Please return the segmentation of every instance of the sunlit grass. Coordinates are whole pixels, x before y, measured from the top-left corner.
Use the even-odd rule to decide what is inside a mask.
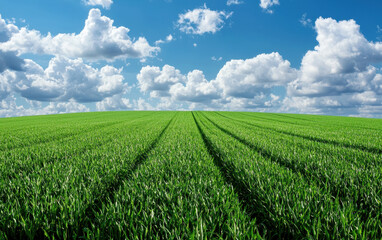
[[[209,239],[213,238],[230,239],[307,239],[378,239],[382,237],[382,156],[382,120],[283,114],[211,112],[107,112],[0,119],[0,239],[84,239]]]

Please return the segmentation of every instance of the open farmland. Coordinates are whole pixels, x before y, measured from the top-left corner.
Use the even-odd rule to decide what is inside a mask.
[[[103,112],[0,119],[0,239],[111,239],[214,239],[381,239],[382,233],[382,120],[306,115],[227,112]]]

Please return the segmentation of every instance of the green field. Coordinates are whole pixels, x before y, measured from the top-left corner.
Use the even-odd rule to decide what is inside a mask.
[[[382,239],[382,120],[308,115],[225,112],[100,112],[0,119],[0,239],[194,239]]]

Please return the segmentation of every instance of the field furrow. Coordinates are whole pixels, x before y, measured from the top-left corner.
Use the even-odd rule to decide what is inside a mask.
[[[28,147],[24,147],[21,152],[19,148],[14,150],[0,153],[0,175],[5,179],[12,179],[20,177],[19,175],[20,171],[25,178],[29,173],[36,170],[44,171],[47,167],[52,167],[56,161],[69,159],[83,155],[87,152],[97,148],[112,140],[112,136],[119,124],[112,124],[98,129],[66,138],[57,139],[54,141],[47,143],[36,143],[35,145]],[[143,123],[139,121],[140,117],[126,122],[119,123],[121,128],[127,124],[132,127]],[[147,124],[147,121],[142,122]]]
[[[262,124],[257,124],[252,122],[248,122],[248,120],[237,119],[229,117],[226,116],[220,113],[216,112],[216,114],[234,121],[237,121],[245,124],[251,127],[253,127],[270,131],[277,133],[301,138],[305,140],[317,142],[322,143],[330,144],[341,147],[349,148],[357,150],[366,151],[371,153],[380,154],[382,153],[382,148],[378,147],[372,147],[350,143],[342,141],[338,141],[334,139],[326,139],[315,136],[310,134],[306,134],[298,133],[292,131],[292,128],[295,129],[295,127],[291,127],[290,131],[285,130],[281,130],[274,127],[267,127],[266,125]],[[269,120],[270,119],[264,118],[260,118],[261,119]],[[260,117],[256,116],[256,119]]]
[[[363,165],[357,167],[353,164],[346,162],[342,157],[344,153],[339,154],[335,149],[331,152],[323,151],[319,148],[310,148],[305,150],[295,146],[296,142],[285,142],[281,146],[279,143],[284,142],[275,136],[259,136],[256,132],[252,133],[248,132],[247,129],[238,126],[232,127],[230,131],[217,124],[207,117],[202,116],[215,127],[241,142],[258,153],[282,166],[286,167],[297,173],[301,174],[309,182],[313,183],[328,192],[342,204],[346,202],[354,205],[358,214],[364,219],[372,218],[377,219],[381,219],[382,199],[382,192],[379,186],[382,184],[381,168],[370,168]],[[223,121],[218,122],[223,126],[231,127]],[[213,121],[219,121],[215,117]],[[354,154],[348,156],[354,157]],[[312,160],[312,155],[315,161]]]
[[[85,232],[86,226],[90,227],[93,220],[97,213],[101,207],[102,203],[106,200],[111,198],[116,190],[122,185],[124,181],[128,180],[128,177],[132,175],[137,169],[140,165],[144,163],[147,158],[149,154],[156,146],[162,137],[165,132],[171,124],[174,118],[174,116],[167,124],[156,138],[138,155],[130,162],[125,162],[119,167],[119,171],[114,174],[113,178],[109,181],[103,183],[103,188],[97,192],[95,196],[93,196],[94,201],[87,206],[83,212],[82,216],[78,219],[83,219],[83,221],[76,224],[82,227],[78,232],[78,236],[84,236],[87,234]]]
[[[14,132],[12,135],[2,136],[3,141],[0,144],[0,151],[7,151],[15,149],[18,149],[30,146],[34,146],[38,144],[44,144],[59,140],[63,140],[67,138],[74,137],[86,133],[100,130],[100,129],[118,124],[129,121],[135,121],[140,118],[145,117],[145,115],[141,116],[136,116],[132,118],[122,119],[118,121],[110,121],[98,123],[99,122],[78,122],[74,125],[70,124],[69,126],[62,126],[56,123],[52,126],[46,127],[47,126],[39,127],[34,128],[36,129],[31,129],[31,131],[24,130],[22,135],[15,136],[18,132]],[[7,134],[3,132],[3,135]],[[29,140],[33,140],[32,142]]]
[[[254,239],[261,238],[258,234],[255,222],[251,220],[241,207],[236,194],[230,184],[226,184],[211,159],[190,113],[179,113],[171,127],[163,136],[157,146],[149,155],[145,164],[141,165],[133,175],[131,179],[126,180],[123,185],[109,201],[105,203],[98,213],[94,226],[87,233],[86,238],[95,239],[106,239],[113,236],[117,238],[128,239],[135,237],[141,239],[209,239],[213,238],[230,239]]]
[[[0,212],[5,212],[0,222],[9,226],[1,225],[0,229],[5,229],[8,236],[12,238],[42,238],[46,233],[53,236],[63,236],[67,234],[80,231],[84,215],[85,209],[95,201],[113,185],[124,172],[129,170],[133,164],[133,160],[142,153],[158,136],[171,119],[172,114],[157,114],[155,126],[153,121],[144,121],[139,124],[133,125],[128,124],[117,127],[107,135],[102,135],[108,140],[105,144],[89,150],[83,154],[63,159],[47,165],[43,168],[31,173],[8,182],[4,179],[0,179],[7,192],[3,195],[7,198],[0,206]],[[79,146],[86,145],[86,142],[79,142]]]
[[[106,112],[0,119],[0,239],[382,239],[382,122],[377,119],[348,118],[305,115],[228,112]]]
[[[248,187],[245,192],[251,192],[251,203],[253,207],[254,215],[263,220],[267,230],[272,229],[271,236],[276,236],[284,238],[301,238],[308,236],[315,238],[328,238],[327,234],[336,238],[342,236],[346,238],[359,237],[367,233],[371,236],[380,236],[381,233],[378,218],[371,218],[364,222],[363,214],[352,201],[343,201],[333,196],[329,188],[322,188],[313,181],[309,181],[302,175],[280,165],[231,136],[229,137],[198,112],[197,117],[201,122],[201,128],[220,156],[233,170],[231,175],[242,181],[239,185]],[[323,224],[321,229],[317,229],[317,224]],[[346,222],[339,222],[342,217]],[[379,227],[375,228],[376,223]]]

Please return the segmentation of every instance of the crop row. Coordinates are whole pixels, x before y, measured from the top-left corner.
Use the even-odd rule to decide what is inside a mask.
[[[213,125],[244,143],[252,149],[260,153],[275,162],[299,174],[302,174],[309,182],[313,182],[322,188],[331,193],[333,197],[337,198],[342,202],[348,202],[355,206],[360,215],[365,219],[372,219],[379,222],[382,218],[382,191],[380,187],[382,183],[381,155],[377,154],[373,154],[359,150],[349,149],[326,143],[317,142],[281,134],[276,134],[265,131],[250,131],[247,126],[240,124],[235,124],[235,127],[218,117],[214,117],[214,114],[210,114],[210,118],[206,117]]]
[[[301,137],[307,140],[312,140],[324,143],[329,143],[344,147],[363,150],[378,154],[382,153],[382,128],[372,128],[368,125],[364,127],[349,125],[349,121],[339,121],[335,124],[322,121],[306,122],[308,121],[291,121],[282,117],[271,117],[274,115],[268,114],[265,117],[263,114],[245,113],[215,113],[232,121],[237,121],[246,123],[253,128],[261,128],[271,132],[293,136]]]
[[[251,113],[197,112],[118,112],[60,115],[9,119],[0,121],[0,133],[1,141],[0,146],[0,239],[235,239],[380,239],[382,235],[382,159],[380,149],[382,127],[378,121],[371,120],[315,116]]]
[[[366,181],[366,187],[362,186],[360,182],[354,184],[354,189],[352,184],[346,185],[351,189],[345,189],[352,195],[347,198],[342,198],[332,190],[336,185],[354,179],[346,177],[343,182],[338,178],[333,182],[334,175],[322,178],[330,168],[335,168],[337,162],[330,163],[330,159],[316,159],[316,156],[306,159],[308,155],[296,148],[293,142],[286,143],[286,139],[278,139],[276,134],[262,134],[242,126],[228,122],[223,118],[214,117],[213,113],[206,114],[198,113],[196,117],[199,126],[205,137],[207,144],[211,146],[212,152],[226,168],[229,176],[237,185],[240,192],[247,197],[254,216],[267,227],[263,230],[269,232],[268,237],[297,238],[313,238],[317,239],[328,238],[374,238],[381,235],[380,210],[380,204],[379,199],[381,195],[371,175]],[[369,205],[367,209],[362,209],[363,200]],[[353,197],[359,196],[358,203],[352,201]],[[360,192],[369,188],[372,192]],[[357,179],[357,174],[351,176]],[[366,210],[374,210],[370,213]]]
[[[161,120],[150,118],[136,124],[124,124],[112,127],[112,131],[107,131],[85,137],[82,141],[70,142],[67,146],[74,150],[80,148],[85,150],[71,155],[66,155],[65,148],[59,147],[58,152],[66,156],[61,156],[52,159],[47,156],[43,148],[35,149],[34,156],[39,159],[40,165],[25,171],[19,171],[11,177],[5,178],[1,177],[0,182],[5,192],[1,195],[0,210],[0,228],[4,235],[10,238],[40,238],[44,236],[55,236],[59,238],[76,238],[82,231],[84,225],[91,220],[91,212],[98,207],[100,201],[104,195],[119,184],[128,175],[130,170],[143,154],[147,151],[168,125],[173,114],[162,114],[156,117]],[[23,159],[35,165],[36,159]],[[87,146],[95,146],[95,148],[87,148]]]
[[[95,239],[108,239],[112,238],[125,239],[209,239],[217,238],[224,239],[260,239],[255,220],[251,218],[242,206],[232,185],[227,184],[206,148],[195,124],[192,120],[191,112],[179,113],[156,147],[148,154],[147,158],[132,176],[124,182],[120,189],[107,201],[102,204],[101,211],[97,213],[92,228],[87,230],[86,238]]]
[[[87,118],[83,119],[76,116],[75,118],[71,118],[64,122],[60,121],[52,121],[44,122],[47,120],[35,124],[31,123],[26,125],[22,124],[23,128],[21,127],[20,131],[16,130],[9,124],[5,125],[6,128],[1,129],[0,133],[0,137],[2,140],[0,143],[0,151],[6,151],[18,148],[21,148],[29,146],[33,146],[40,143],[48,143],[56,140],[83,134],[83,133],[90,132],[112,125],[137,119],[149,115],[143,112],[139,112],[132,115],[116,115],[112,118],[91,118]]]

